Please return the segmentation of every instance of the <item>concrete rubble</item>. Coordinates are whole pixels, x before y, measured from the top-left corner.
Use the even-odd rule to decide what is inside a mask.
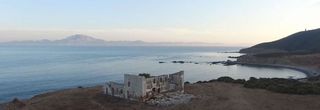
[[[187,94],[179,92],[168,92],[170,93],[166,93],[160,94],[158,95],[153,98],[152,98],[146,102],[147,104],[159,106],[168,106],[180,104],[185,104],[190,102],[194,96],[190,94]]]

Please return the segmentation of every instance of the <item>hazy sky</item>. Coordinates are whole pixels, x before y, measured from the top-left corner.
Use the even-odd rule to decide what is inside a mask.
[[[305,29],[314,29],[320,27],[320,0],[0,0],[0,42],[15,40],[60,39],[73,34],[85,34],[107,40],[141,40],[153,42],[160,42],[164,41],[175,42],[179,41],[186,42],[200,42],[223,43],[227,45],[242,45],[246,46],[262,42],[275,40]]]

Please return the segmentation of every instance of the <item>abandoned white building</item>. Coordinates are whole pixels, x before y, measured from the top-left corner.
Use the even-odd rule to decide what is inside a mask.
[[[104,85],[103,89],[105,94],[122,98],[133,100],[144,101],[148,99],[157,94],[165,92],[184,92],[184,71],[181,71],[176,73],[165,75],[155,76],[151,76],[148,74],[133,75],[127,74],[124,75],[124,84],[121,84],[113,82],[108,82]]]

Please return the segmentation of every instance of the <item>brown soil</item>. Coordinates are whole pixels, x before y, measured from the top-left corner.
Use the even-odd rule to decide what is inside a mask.
[[[6,104],[0,104],[0,110],[4,110],[4,108]]]
[[[255,89],[248,89],[241,86],[243,85],[237,84],[215,82],[213,83],[189,84],[185,87],[187,93],[193,94],[197,97],[188,104],[185,104],[168,107],[161,107],[151,106],[141,103],[128,101],[121,99],[102,95],[102,91],[101,87],[83,88],[84,89],[79,88],[66,90],[50,93],[40,95],[36,96],[31,99],[24,102],[25,106],[19,109],[22,110],[320,110],[320,96],[316,95],[296,95],[282,94],[270,92],[265,90]]]

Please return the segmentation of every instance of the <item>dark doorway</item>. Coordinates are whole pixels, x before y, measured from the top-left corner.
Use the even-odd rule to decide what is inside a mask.
[[[112,92],[111,90],[112,93],[112,96],[114,96],[114,88],[112,88]]]
[[[152,88],[152,91],[155,92],[156,92],[156,88]]]
[[[160,89],[159,87],[157,92],[160,93]]]

